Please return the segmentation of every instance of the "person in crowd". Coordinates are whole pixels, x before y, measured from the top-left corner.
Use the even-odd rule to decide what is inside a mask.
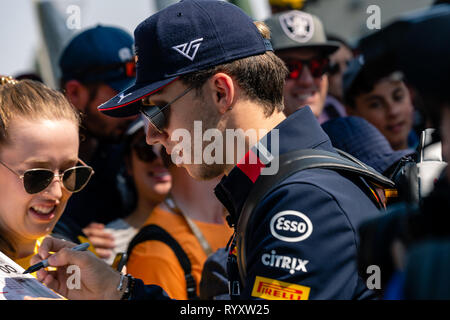
[[[107,233],[103,232],[104,224],[130,213],[133,198],[123,176],[125,172],[125,166],[122,154],[123,144],[120,143],[128,127],[134,118],[118,119],[112,119],[103,115],[97,111],[96,106],[111,98],[119,92],[135,82],[135,74],[133,52],[133,38],[125,31],[116,27],[99,25],[82,31],[71,39],[61,54],[59,61],[61,72],[60,89],[80,113],[82,119],[80,148],[79,153],[81,159],[90,163],[96,173],[91,182],[86,189],[72,197],[68,203],[65,214],[56,227],[59,232],[69,238],[77,238],[72,235],[75,229],[80,234],[84,233],[98,249],[98,254],[104,258],[108,258],[111,249],[114,245],[113,240]]]
[[[416,147],[418,142],[417,136],[413,129],[414,115],[414,108],[409,91],[405,83],[402,73],[396,69],[393,63],[384,58],[365,64],[361,56],[352,60],[344,76],[343,88],[344,92],[344,98],[347,114],[358,116],[364,118],[375,126],[386,138],[394,150],[399,150]]]
[[[339,43],[339,49],[330,55],[330,64],[328,72],[329,86],[328,90],[328,94],[336,99],[343,104],[343,88],[342,84],[343,76],[350,62],[354,57],[353,53],[353,49],[349,43],[341,37],[333,35],[327,35],[327,40],[332,41]]]
[[[0,250],[25,269],[29,267],[31,258],[37,251],[44,237],[50,234],[63,213],[68,200],[73,193],[81,190],[85,187],[94,171],[78,158],[79,136],[79,116],[62,94],[45,86],[39,82],[28,80],[17,81],[11,78],[1,76],[0,88],[0,179],[2,187],[0,194]]]
[[[292,10],[273,15],[264,21],[271,30],[271,41],[276,55],[284,61],[289,71],[285,84],[283,92],[284,98],[284,112],[286,116],[289,116],[299,109],[307,105],[310,107],[316,117],[319,118],[323,111],[328,90],[328,77],[327,72],[329,68],[329,63],[330,55],[334,53],[339,47],[339,43],[328,41],[326,37],[322,23],[319,18],[308,13],[296,10]]]
[[[190,0],[176,3],[154,14],[139,25],[135,31],[138,65],[136,84],[100,106],[99,111],[112,116],[121,117],[141,113],[146,119],[146,139],[149,144],[161,143],[176,161],[195,179],[212,179],[225,175],[215,189],[215,194],[228,211],[227,222],[236,228],[242,209],[258,179],[275,169],[275,162],[267,161],[271,153],[282,156],[293,151],[310,148],[334,152],[330,140],[320,127],[310,107],[299,108],[288,117],[284,116],[283,89],[288,71],[283,61],[272,52],[267,25],[256,23],[239,8],[227,2],[202,0]],[[238,299],[356,299],[373,298],[374,294],[358,275],[356,262],[358,247],[357,228],[362,221],[379,215],[378,208],[366,190],[351,177],[328,169],[306,169],[280,181],[256,205],[252,214],[253,222],[245,229],[246,247],[235,246],[235,240],[229,245],[229,259],[230,297]],[[106,264],[87,253],[68,250],[73,244],[47,237],[34,261],[47,258],[50,250],[56,252],[49,258],[50,266],[59,266],[62,271],[69,264],[78,264],[81,272],[82,289],[73,292],[63,286],[67,277],[64,272],[52,273],[41,269],[38,273],[39,279],[65,296],[76,298],[142,299],[147,298],[162,299],[167,298],[160,286],[144,285],[143,281],[108,269]],[[224,142],[216,151],[225,150],[223,155],[228,161],[189,162],[185,161],[197,148],[192,140],[186,148],[177,149],[178,142],[171,139],[177,134],[188,132],[192,138],[198,120],[203,126],[196,135],[217,133],[217,140]],[[246,148],[244,154],[231,154],[236,148],[233,142],[226,143],[225,132],[234,131],[244,140]],[[246,275],[241,274],[236,260],[242,254],[246,254]],[[257,129],[265,131],[264,139],[258,135],[242,137],[243,132]],[[281,290],[268,290],[275,285]],[[178,205],[184,211],[181,201]]]
[[[110,222],[104,226],[104,232],[112,235],[115,245],[110,255],[106,260],[108,264],[112,264],[117,254],[126,253],[129,243],[147,220],[150,214],[157,205],[164,200],[171,188],[172,182],[171,175],[162,162],[161,152],[165,152],[160,145],[151,146],[146,143],[143,120],[137,119],[126,132],[126,137],[124,143],[124,153],[127,171],[136,190],[136,205],[132,213],[122,218],[119,218]]]
[[[160,204],[154,210],[145,222],[145,226],[155,225],[163,229],[178,243],[189,259],[192,271],[187,275],[174,250],[163,241],[145,241],[133,243],[133,247],[129,249],[130,253],[126,271],[133,276],[141,279],[147,284],[156,284],[162,287],[171,298],[184,300],[199,297],[199,285],[204,263],[208,256],[219,249],[225,247],[233,232],[225,220],[225,210],[222,204],[215,197],[213,191],[219,180],[215,179],[208,181],[198,181],[192,178],[184,168],[175,166],[170,157],[164,150],[162,156],[164,164],[169,170],[172,177],[172,188],[168,197]],[[190,283],[185,279],[189,274],[193,277],[194,283]],[[190,288],[195,291],[191,294]]]
[[[339,48],[337,51],[330,55],[330,63],[328,71],[329,86],[328,93],[323,111],[319,117],[319,122],[322,123],[335,118],[347,116],[342,96],[342,81],[343,75],[346,70],[349,63],[353,57],[353,52],[352,48],[343,38],[332,35],[327,35],[327,40],[336,42],[340,44]]]

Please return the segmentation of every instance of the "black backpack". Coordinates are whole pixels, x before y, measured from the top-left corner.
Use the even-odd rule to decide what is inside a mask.
[[[352,179],[374,202],[380,210],[384,207],[379,198],[375,196],[372,187],[377,186],[387,188],[394,188],[395,184],[389,179],[361,161],[341,150],[335,149],[339,154],[327,151],[315,149],[303,149],[284,154],[279,157],[279,169],[276,175],[261,175],[256,181],[244,205],[238,220],[235,226],[236,242],[236,247],[241,248],[238,250],[237,261],[241,280],[243,284],[247,274],[246,265],[246,230],[254,209],[261,200],[275,188],[277,187],[278,183],[301,170],[317,168],[330,169],[342,173],[347,177],[353,176],[357,179]]]
[[[192,274],[191,263],[187,255],[178,242],[166,231],[162,228],[154,224],[150,224],[142,228],[130,242],[127,251],[127,256],[129,257],[134,247],[138,244],[142,242],[153,240],[157,240],[162,242],[169,246],[173,251],[177,257],[180,264],[185,274],[186,283],[187,291],[187,296],[189,300],[196,300],[198,299],[195,280]]]

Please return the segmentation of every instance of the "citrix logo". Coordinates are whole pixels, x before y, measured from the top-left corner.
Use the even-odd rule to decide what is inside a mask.
[[[275,250],[272,250],[270,254],[268,253],[262,255],[261,258],[262,263],[267,266],[285,269],[288,269],[290,274],[294,274],[296,271],[300,271],[307,272],[306,266],[309,261],[291,257],[287,256],[277,255]]]

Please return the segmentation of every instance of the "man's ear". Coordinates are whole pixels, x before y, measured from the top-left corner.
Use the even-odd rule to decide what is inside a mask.
[[[212,90],[213,96],[213,100],[219,108],[219,112],[223,114],[232,108],[235,98],[236,89],[235,84],[232,78],[228,75],[224,73],[216,73],[210,80],[210,85]]]
[[[65,84],[64,88],[65,94],[67,98],[79,111],[84,112],[87,105],[87,103],[89,99],[89,94],[88,90],[83,84],[76,80],[70,80]]]

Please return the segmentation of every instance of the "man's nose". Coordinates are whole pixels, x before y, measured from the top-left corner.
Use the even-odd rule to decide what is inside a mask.
[[[304,87],[314,85],[314,79],[308,66],[304,66],[300,75],[296,80],[299,86],[300,85]]]
[[[393,101],[392,102],[388,102],[388,115],[391,117],[395,117],[401,113],[402,107],[402,106],[397,103]]]
[[[147,144],[152,145],[159,143],[163,144],[167,138],[168,138],[167,133],[159,131],[147,120],[145,120],[145,124],[146,140]]]

